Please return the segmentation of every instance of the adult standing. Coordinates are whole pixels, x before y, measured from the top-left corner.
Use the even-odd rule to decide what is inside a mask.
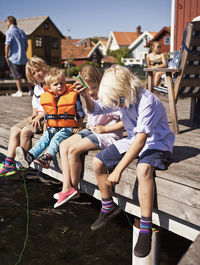
[[[24,31],[18,28],[16,18],[12,16],[8,16],[6,20],[7,26],[8,24],[8,29],[6,33],[5,50],[5,57],[9,67],[14,79],[15,79],[17,88],[19,90],[11,96],[17,97],[21,97],[22,95],[22,91],[21,78],[24,77],[25,79],[25,67],[27,60],[26,52],[28,46],[27,37]]]

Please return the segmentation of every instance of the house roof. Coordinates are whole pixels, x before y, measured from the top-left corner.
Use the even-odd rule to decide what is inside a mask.
[[[74,40],[68,37],[65,37],[65,39],[62,39],[61,42],[61,58],[64,59],[70,59],[89,58],[94,50],[95,50],[97,46],[92,42],[88,39],[85,39],[85,41],[84,45],[77,45],[79,44],[81,40]]]
[[[157,33],[153,32],[144,31],[136,40],[129,45],[128,49],[131,50],[138,45],[138,44],[141,40],[147,36],[152,39],[156,34]]]
[[[104,56],[106,57],[102,58],[101,62],[104,63],[109,63],[113,64],[117,63],[117,61],[115,57],[108,55],[110,56]]]
[[[119,46],[128,46],[140,36],[141,35],[136,32],[113,32],[113,34]]]
[[[153,42],[159,39],[160,36],[165,32],[170,33],[170,27],[166,27],[166,26],[162,28],[159,32],[155,34],[153,38],[147,43],[145,47],[149,47],[151,44]]]
[[[62,37],[62,38],[64,37],[63,35],[58,29],[49,17],[50,16],[39,16],[41,17],[36,17],[20,19],[17,19],[17,25],[20,29],[24,30],[24,31],[27,35],[31,35],[45,20],[49,19],[53,24],[56,28]],[[8,29],[7,25],[5,21],[0,21],[0,30],[5,34]]]
[[[99,42],[101,42],[106,48],[108,40],[99,40]]]

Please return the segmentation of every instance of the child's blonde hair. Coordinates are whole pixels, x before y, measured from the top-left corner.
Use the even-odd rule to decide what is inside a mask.
[[[99,70],[93,65],[86,65],[81,68],[80,72],[84,79],[86,78],[90,80],[90,82],[93,82],[98,84],[99,85],[101,81],[102,77],[102,76]]]
[[[106,70],[102,78],[101,84],[100,84],[98,96],[103,105],[106,106],[114,108],[118,105],[120,104],[120,97],[124,97],[125,99],[124,103],[126,107],[129,107],[129,105],[136,103],[136,99],[138,94],[140,90],[143,86],[142,83],[139,78],[132,73],[125,67],[118,65],[113,65],[113,66]]]
[[[48,72],[49,68],[49,67],[43,59],[39,57],[35,56],[34,56],[30,58],[26,64],[26,76],[29,82],[32,82],[33,84],[37,84],[37,81],[34,79],[33,74],[33,69],[38,69],[46,73]]]
[[[45,82],[47,86],[50,86],[53,82],[58,81],[59,81],[64,78],[65,78],[65,74],[63,70],[55,67],[52,67],[52,69],[51,67],[45,77]]]

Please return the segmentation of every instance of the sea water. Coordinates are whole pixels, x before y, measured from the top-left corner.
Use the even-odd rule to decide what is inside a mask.
[[[94,232],[89,228],[97,217],[100,209],[100,205],[98,201],[82,193],[79,199],[70,201],[55,209],[53,207],[55,200],[52,195],[61,190],[61,183],[53,180],[37,172],[33,171],[25,175],[25,185],[23,177],[17,176],[0,178],[0,265],[12,265],[16,264],[25,265],[123,265],[131,265],[132,261],[132,228],[133,218],[122,213],[104,228],[98,231]],[[180,239],[166,231],[162,237],[161,254],[160,265],[175,265],[187,249],[189,245],[188,241]],[[28,208],[27,203],[26,191],[28,195]]]

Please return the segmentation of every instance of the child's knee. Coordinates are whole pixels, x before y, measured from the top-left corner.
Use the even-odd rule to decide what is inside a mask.
[[[69,146],[68,153],[69,159],[71,156],[71,158],[75,157],[79,155],[79,151],[78,150],[75,146],[71,146],[70,148]]]
[[[138,181],[143,180],[147,180],[152,179],[153,175],[154,168],[151,165],[143,163],[139,163],[141,164],[138,164],[136,171],[137,176],[138,180]]]
[[[21,131],[20,135],[21,135],[22,138],[29,138],[33,136],[33,132],[29,129],[26,127],[24,127]]]
[[[103,170],[101,169],[105,166],[103,162],[97,158],[95,157],[94,157],[92,162],[93,168],[95,172],[99,172]]]
[[[10,136],[16,136],[20,135],[21,131],[21,129],[14,125],[14,126],[11,127],[10,132]]]

